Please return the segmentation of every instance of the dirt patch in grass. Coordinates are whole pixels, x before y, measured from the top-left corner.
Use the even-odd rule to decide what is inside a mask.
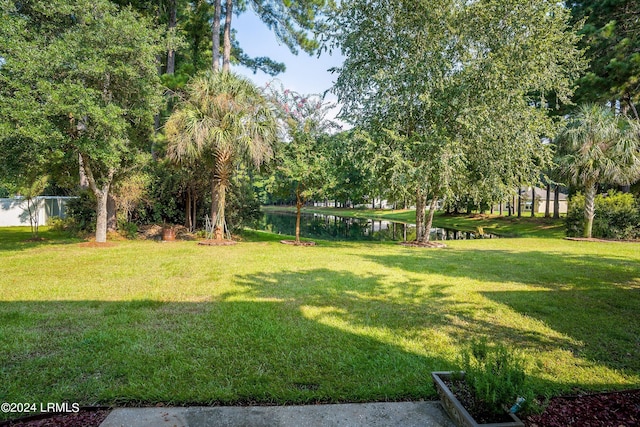
[[[209,240],[204,240],[199,242],[198,245],[213,246],[228,246],[237,244],[239,242],[232,240],[223,240],[207,239]]]
[[[104,248],[117,246],[117,244],[113,242],[102,242],[88,241],[90,242],[79,243],[78,246],[81,247]]]
[[[432,242],[434,241],[420,243],[413,241],[415,242],[400,242],[399,244],[403,246],[411,247],[432,248],[444,248],[448,247],[444,244],[439,242]]]
[[[303,241],[297,242],[294,240],[281,240],[280,243],[289,245],[300,246],[308,247],[309,246],[316,246],[316,243],[312,241]]]

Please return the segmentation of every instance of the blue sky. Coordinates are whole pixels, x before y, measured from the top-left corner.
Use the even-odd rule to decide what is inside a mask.
[[[286,63],[286,72],[280,74],[274,79],[281,81],[284,87],[302,94],[321,94],[332,87],[336,75],[326,71],[332,67],[341,65],[343,58],[337,52],[332,55],[324,53],[319,57],[311,56],[304,52],[299,52],[297,56],[291,53],[286,45],[279,43],[274,34],[250,10],[234,18],[234,27],[237,31],[237,35],[240,45],[249,56],[267,56],[276,61]],[[233,70],[246,76],[259,86],[263,86],[275,78],[258,71],[256,74],[244,67],[236,66]],[[329,93],[326,98],[329,102],[336,102],[336,97]]]

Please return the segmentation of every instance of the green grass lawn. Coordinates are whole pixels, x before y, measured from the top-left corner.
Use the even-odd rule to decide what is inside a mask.
[[[485,233],[490,233],[502,236],[523,237],[558,238],[564,237],[564,226],[563,219],[546,218],[539,216],[532,218],[527,214],[519,218],[515,216],[483,215],[468,215],[464,214],[452,215],[446,215],[438,211],[434,217],[434,226],[454,229],[462,231],[475,231],[481,226]],[[332,208],[314,207],[305,207],[302,211],[350,217],[384,219],[415,224],[415,210],[363,209]],[[295,207],[277,206],[263,206],[262,209],[266,211],[282,211],[295,212]]]
[[[248,231],[244,242],[232,247],[208,247],[189,242],[120,241],[107,248],[82,247],[76,241],[45,230],[45,242],[27,242],[29,229],[1,228],[0,233],[0,402],[78,402],[83,405],[126,404],[298,403],[436,398],[429,372],[455,368],[462,347],[476,336],[522,349],[526,353],[529,374],[537,393],[546,395],[587,390],[640,388],[640,244],[579,242],[545,238],[450,241],[446,250],[408,248],[393,244],[319,242],[318,247],[296,247],[278,244],[279,237]]]

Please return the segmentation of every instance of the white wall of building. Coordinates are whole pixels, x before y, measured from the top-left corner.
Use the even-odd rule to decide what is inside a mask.
[[[30,218],[28,209],[27,200],[20,198],[0,198],[0,227],[13,226],[30,226]],[[50,218],[55,217],[65,218],[66,214],[66,202],[73,197],[41,196],[37,200],[39,225],[45,225]]]

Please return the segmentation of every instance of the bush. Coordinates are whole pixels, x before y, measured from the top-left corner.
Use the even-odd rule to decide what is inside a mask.
[[[227,193],[227,203],[225,217],[228,228],[233,232],[237,232],[245,226],[254,227],[262,217],[259,200],[249,183],[241,180],[237,180]]]
[[[119,220],[117,225],[119,233],[128,239],[136,239],[138,235],[138,227],[135,223],[129,222],[125,220]]]
[[[59,217],[52,217],[47,220],[47,225],[50,226],[53,231],[64,232],[73,232],[77,231],[77,226],[75,220],[72,218],[65,218],[63,219]]]
[[[597,194],[595,200],[595,212],[592,237],[627,240],[640,238],[640,206],[632,194],[611,191],[607,194]],[[584,213],[585,199],[583,194],[579,193],[572,197],[565,222],[568,236],[582,236],[584,228]]]
[[[96,199],[92,192],[88,190],[83,190],[78,194],[78,198],[72,199],[67,202],[66,207],[67,217],[70,219],[69,224],[73,221],[77,231],[95,232],[96,222]]]
[[[531,401],[532,393],[526,388],[525,359],[521,354],[511,351],[503,345],[490,346],[486,340],[474,340],[468,348],[462,353],[462,366],[465,373],[465,380],[473,389],[477,398],[483,401],[488,409],[495,414],[502,414],[513,405],[519,397],[525,397],[525,403]]]

